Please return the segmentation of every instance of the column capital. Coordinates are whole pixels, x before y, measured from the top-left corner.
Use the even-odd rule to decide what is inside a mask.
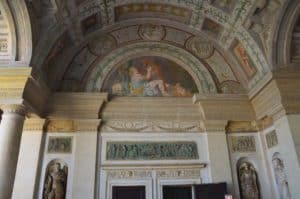
[[[3,104],[5,105],[0,105],[0,107],[3,112],[3,114],[8,113],[14,113],[18,114],[22,116],[25,116],[27,112],[27,109],[24,105],[20,104]]]

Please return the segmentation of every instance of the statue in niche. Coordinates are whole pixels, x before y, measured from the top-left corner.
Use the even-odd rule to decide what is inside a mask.
[[[257,175],[255,169],[250,163],[246,162],[245,162],[241,164],[238,169],[240,189],[241,197],[241,199],[259,199],[260,197],[260,195],[257,180],[258,182]]]
[[[68,169],[67,165],[64,164],[56,160],[51,162],[50,162],[47,168],[46,173],[44,187],[43,195],[43,199],[65,199],[66,193],[67,181]]]
[[[287,177],[284,170],[284,164],[282,160],[275,154],[273,157],[272,162],[273,167],[275,175],[276,182],[279,194],[281,199],[289,199],[291,198],[291,194],[290,194],[288,182]]]

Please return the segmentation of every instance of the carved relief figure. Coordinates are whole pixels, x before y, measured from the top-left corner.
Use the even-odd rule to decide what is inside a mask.
[[[43,199],[65,199],[66,193],[67,181],[68,169],[67,165],[57,160],[56,160],[49,162],[46,172],[45,180],[44,184]]]
[[[279,194],[281,199],[290,199],[291,197],[287,177],[285,173],[285,170],[283,160],[279,157],[277,156],[280,154],[276,153],[273,156],[272,163],[274,171],[276,182]]]
[[[238,169],[240,189],[241,199],[258,199],[260,198],[260,194],[259,192],[257,175],[255,169],[250,163],[246,162],[245,162],[241,164]]]
[[[140,28],[139,33],[142,39],[153,41],[159,41],[163,38],[165,34],[165,30],[163,26],[150,24],[145,24],[147,25],[142,25]]]

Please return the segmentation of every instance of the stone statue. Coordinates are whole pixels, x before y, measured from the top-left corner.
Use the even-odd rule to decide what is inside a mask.
[[[66,193],[67,179],[68,169],[66,165],[64,165],[62,169],[61,167],[61,163],[54,161],[56,162],[52,162],[48,165],[45,180],[44,186],[43,199],[65,199]]]
[[[285,174],[283,161],[279,158],[277,157],[273,157],[272,162],[273,167],[275,175],[276,182],[278,189],[279,194],[281,199],[290,199],[291,197],[290,190],[289,192],[289,187],[286,174]]]
[[[256,172],[254,168],[250,163],[246,162],[243,162],[239,167],[239,179],[240,187],[241,199],[259,199],[260,197],[259,190],[257,182],[257,176]]]

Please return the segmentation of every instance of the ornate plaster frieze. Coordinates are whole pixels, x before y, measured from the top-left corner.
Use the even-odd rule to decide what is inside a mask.
[[[204,132],[204,126],[203,122],[199,121],[161,121],[130,120],[110,120],[103,122],[103,123],[101,127],[101,132],[160,132],[158,133],[165,132],[175,133],[178,132],[182,133],[189,132]]]
[[[152,177],[152,171],[146,170],[107,170],[107,178],[112,179],[138,179],[143,178],[141,179],[150,178]]]
[[[156,174],[158,178],[200,178],[201,176],[200,170],[199,168],[197,169],[178,169],[162,170],[158,170]]]
[[[101,121],[100,119],[78,119],[74,120],[60,119],[52,119],[48,121],[46,128],[46,132],[51,133],[51,132],[55,133],[62,132],[70,133],[81,132],[92,132],[97,133],[100,125]]]
[[[188,71],[195,81],[196,84],[200,93],[216,93],[217,89],[215,84],[209,72],[205,66],[195,57],[186,51],[180,48],[167,44],[158,43],[154,42],[148,42],[146,43],[139,43],[126,46],[115,50],[107,56],[103,58],[103,60],[97,64],[91,72],[86,83],[85,90],[88,91],[101,91],[102,86],[105,78],[108,74],[114,67],[114,66],[133,58],[144,55],[145,56],[153,55],[154,56],[162,56],[171,60],[179,64]]]

